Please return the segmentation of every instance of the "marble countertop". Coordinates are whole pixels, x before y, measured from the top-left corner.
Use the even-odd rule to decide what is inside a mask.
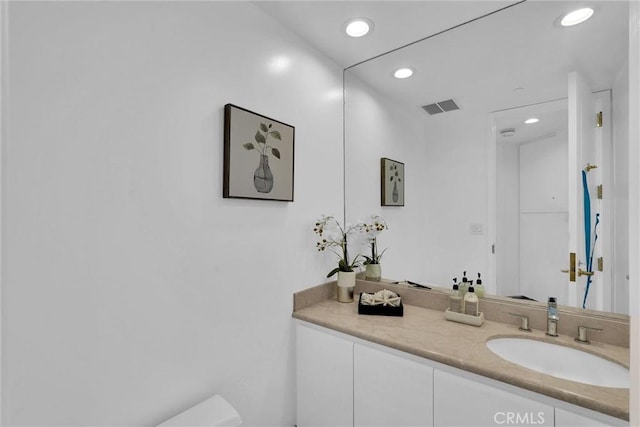
[[[292,314],[294,318],[318,325],[356,337],[490,378],[625,420],[629,420],[629,390],[625,389],[594,386],[561,379],[534,371],[504,360],[487,348],[486,343],[490,339],[502,337],[522,337],[556,343],[581,349],[629,367],[629,348],[592,341],[591,345],[582,345],[575,342],[572,336],[547,337],[543,331],[537,330],[530,332],[519,331],[514,325],[487,320],[479,327],[447,321],[442,311],[404,304],[404,317],[394,317],[358,315],[356,303],[340,303],[329,296],[305,307],[297,307]]]

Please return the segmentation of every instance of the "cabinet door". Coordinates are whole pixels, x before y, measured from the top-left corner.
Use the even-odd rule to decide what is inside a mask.
[[[359,344],[354,344],[354,426],[392,426],[396,427],[407,426],[419,426],[424,427],[433,425],[433,368],[407,358],[384,351],[370,348]]]
[[[457,427],[498,426],[512,425],[523,426],[554,426],[554,408],[540,403],[476,381],[436,369],[434,373],[434,425],[440,427],[453,426]]]
[[[339,337],[298,324],[296,328],[297,368],[297,427],[320,426],[342,427],[353,425],[353,343]]]
[[[597,420],[588,417],[582,414],[581,415],[559,408],[555,408],[555,427],[608,427],[629,426],[629,422],[620,419],[616,419],[600,414],[601,418],[609,418],[609,422]]]

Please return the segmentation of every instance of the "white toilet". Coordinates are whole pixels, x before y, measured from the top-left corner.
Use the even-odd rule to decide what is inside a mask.
[[[158,427],[163,426],[185,427],[192,426],[216,426],[233,427],[241,425],[242,421],[235,408],[220,395],[214,395],[214,396],[192,407],[164,422],[158,425]]]

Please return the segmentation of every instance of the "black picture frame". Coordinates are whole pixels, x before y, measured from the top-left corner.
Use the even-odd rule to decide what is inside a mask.
[[[381,206],[404,206],[405,202],[405,178],[404,163],[387,158],[380,158],[381,184]]]
[[[223,198],[257,199],[293,202],[294,196],[295,127],[280,121],[232,104],[226,104],[224,108],[224,151],[223,174]]]

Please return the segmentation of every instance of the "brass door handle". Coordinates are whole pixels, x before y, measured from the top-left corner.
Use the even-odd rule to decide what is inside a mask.
[[[578,272],[578,276],[582,276],[584,275],[589,276],[593,276],[594,274],[594,272],[588,272],[581,269],[578,269],[577,274]]]
[[[592,276],[596,273],[594,272],[588,272],[581,269],[578,269],[577,272],[578,276]],[[566,273],[570,273],[573,271],[572,270],[565,270],[561,270],[561,272]]]

